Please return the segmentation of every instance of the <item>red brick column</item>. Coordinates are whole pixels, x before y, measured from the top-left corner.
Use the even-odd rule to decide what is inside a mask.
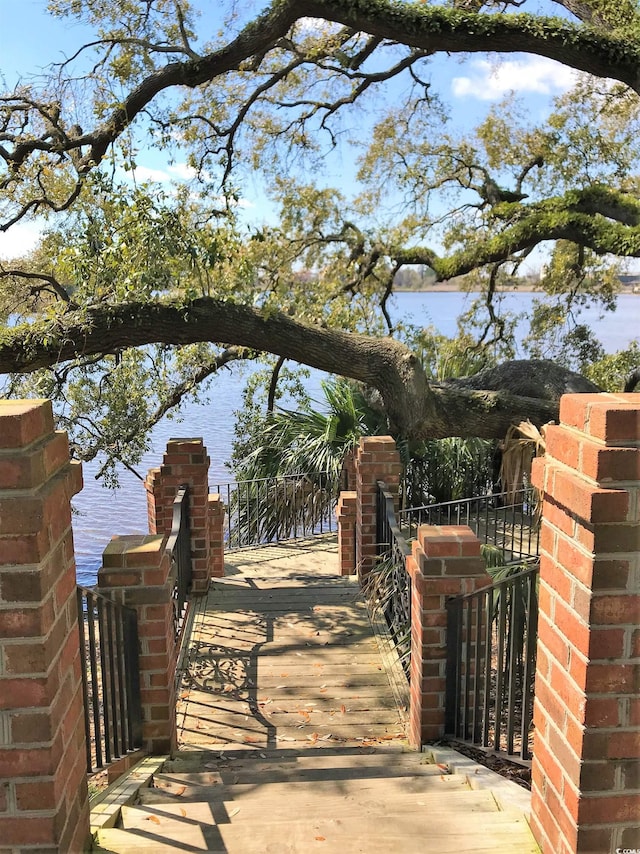
[[[209,555],[210,577],[224,577],[224,525],[225,507],[219,494],[209,494],[208,499],[209,535]]]
[[[547,428],[547,456],[534,463],[533,483],[544,491],[541,549],[540,605],[534,718],[535,738],[532,777],[532,829],[545,854],[591,853],[640,848],[640,629],[640,394],[567,395],[561,399],[560,425]]]
[[[356,526],[357,496],[356,492],[342,491],[339,496],[336,512],[338,527],[338,550],[340,575],[344,576],[353,574],[356,570]]]
[[[143,726],[143,745],[147,752],[154,754],[171,753],[177,747],[176,720],[175,672],[178,651],[174,633],[174,613],[172,596],[173,582],[170,558],[166,550],[166,535],[130,535],[114,538],[103,552],[103,565],[98,574],[98,585],[103,593],[127,606],[135,609],[138,615],[139,661]]]
[[[80,655],[70,498],[82,488],[81,465],[70,464],[66,433],[54,432],[51,406],[48,401],[0,401],[0,848],[16,852],[83,852],[90,836]]]
[[[410,694],[410,744],[418,749],[425,741],[441,738],[445,733],[445,710],[447,601],[449,597],[473,592],[490,583],[484,560],[480,555],[480,542],[468,526],[433,526],[421,525],[406,564],[412,583],[412,603]]]
[[[362,437],[355,454],[357,507],[356,514],[356,563],[361,582],[367,575],[376,561],[376,519],[377,483],[380,479],[385,482],[389,490],[397,499],[402,468],[399,455],[394,440],[388,436],[381,437]]]
[[[212,572],[211,541],[208,488],[209,457],[201,439],[170,439],[161,467],[149,470],[145,483],[150,533],[170,534],[173,511],[173,501],[178,490],[184,483],[189,485],[189,501],[192,565],[192,591],[197,594],[206,592]]]

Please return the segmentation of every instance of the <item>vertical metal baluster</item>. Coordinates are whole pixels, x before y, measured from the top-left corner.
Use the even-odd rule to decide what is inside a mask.
[[[84,589],[78,586],[76,591],[79,633],[79,641],[81,656],[82,691],[83,697],[83,708],[85,732],[85,742],[87,773],[92,773],[91,734],[91,727],[89,709],[89,701],[87,679],[87,645],[85,629],[84,596]]]
[[[142,716],[139,659],[139,648],[137,618],[136,612],[130,609],[125,609],[125,648],[128,704],[128,725],[130,732],[130,744],[135,748],[140,747],[142,743]]]
[[[530,572],[527,579],[527,614],[525,664],[524,669],[522,691],[523,696],[522,705],[521,740],[522,740],[521,757],[526,760],[531,758],[528,742],[532,713],[533,690],[536,665],[536,648],[538,613],[538,602],[536,592],[536,585],[538,577],[537,569]]]
[[[103,598],[99,595],[96,600],[97,608],[100,650],[100,659],[102,683],[102,700],[104,727],[104,756],[106,764],[110,762],[112,758],[111,745],[111,727],[108,691],[109,693],[109,678],[107,666],[106,639],[106,633]]]
[[[471,685],[471,667],[472,649],[471,640],[472,618],[472,600],[464,598],[463,600],[465,611],[465,662],[464,685],[462,713],[462,739],[469,739],[469,709]]]
[[[518,624],[520,617],[520,605],[518,598],[520,591],[520,581],[515,578],[508,583],[509,595],[508,605],[509,611],[510,640],[509,647],[509,671],[507,705],[507,754],[513,753],[515,723],[514,722],[516,691],[517,657],[517,646]]]
[[[473,695],[474,699],[473,714],[472,739],[475,744],[479,742],[481,730],[481,721],[480,717],[481,703],[482,680],[486,677],[482,670],[482,620],[483,610],[482,606],[483,594],[479,590],[474,596],[476,611],[475,640],[474,685]]]
[[[115,666],[114,634],[113,617],[113,604],[107,600],[106,603],[108,651],[109,669],[111,710],[112,716],[112,735],[113,753],[116,759],[120,756],[119,743],[119,732],[117,708],[117,692]]]
[[[100,706],[100,698],[97,651],[96,646],[95,605],[95,599],[92,591],[87,591],[86,595],[87,601],[87,623],[89,639],[89,649],[91,672],[91,694],[93,722],[93,728],[96,756],[96,768],[103,768],[103,738],[101,729]],[[100,628],[98,623],[98,639],[100,635]]]
[[[489,501],[485,502],[484,527],[484,537],[481,539],[486,543],[491,543],[491,539],[489,535],[489,514],[490,510],[489,505]]]
[[[127,717],[126,703],[127,699],[126,694],[124,649],[123,630],[122,623],[123,617],[121,608],[117,608],[115,612],[115,633],[116,649],[117,671],[117,682],[119,705],[120,737],[123,755],[130,749],[129,736],[126,725]]]
[[[490,706],[490,702],[492,675],[492,655],[493,645],[492,641],[494,620],[494,592],[491,586],[483,591],[485,599],[485,635],[484,668],[485,677],[483,707],[483,726],[482,739],[481,743],[483,747],[489,747]]]
[[[494,750],[500,751],[503,684],[504,668],[504,644],[506,629],[506,612],[504,584],[498,586],[499,603],[498,612],[497,672],[496,676],[495,717]]]
[[[525,523],[524,508],[524,490],[521,490],[520,499],[520,520],[519,543],[519,547],[520,555],[522,555],[524,550],[524,527]]]

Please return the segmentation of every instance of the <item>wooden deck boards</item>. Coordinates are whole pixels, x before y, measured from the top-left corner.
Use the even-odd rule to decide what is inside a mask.
[[[294,552],[280,545],[271,563],[264,560],[265,549],[260,549],[260,559],[238,552],[236,567],[230,565],[235,555],[227,556],[229,576],[215,581],[205,602],[201,603],[194,623],[187,666],[180,693],[178,716],[181,743],[204,747],[239,745],[263,748],[298,742],[320,746],[332,743],[405,740],[405,711],[398,708],[365,604],[355,579],[338,577],[322,546],[305,562],[305,551],[295,550],[295,564],[287,564]]]

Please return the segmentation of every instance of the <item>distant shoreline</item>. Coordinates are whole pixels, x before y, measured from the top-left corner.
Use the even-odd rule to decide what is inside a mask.
[[[441,292],[446,293],[458,292],[461,293],[480,293],[476,290],[468,290],[459,287],[456,283],[443,282],[439,282],[421,289],[394,287],[394,293],[417,293],[424,294]],[[527,285],[523,285],[515,288],[511,287],[499,287],[495,290],[499,293],[544,293],[544,291],[540,288]],[[629,287],[625,287],[617,291],[617,295],[627,295],[640,296],[640,290],[635,290]]]

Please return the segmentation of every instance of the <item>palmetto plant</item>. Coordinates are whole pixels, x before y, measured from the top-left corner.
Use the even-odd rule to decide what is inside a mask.
[[[287,538],[302,528],[309,531],[331,512],[336,501],[344,458],[357,444],[361,435],[372,432],[371,416],[354,384],[339,379],[323,381],[322,386],[324,400],[297,411],[280,410],[267,416],[256,434],[256,447],[234,468],[238,483],[231,497],[230,518],[235,520],[238,544],[270,541]]]

